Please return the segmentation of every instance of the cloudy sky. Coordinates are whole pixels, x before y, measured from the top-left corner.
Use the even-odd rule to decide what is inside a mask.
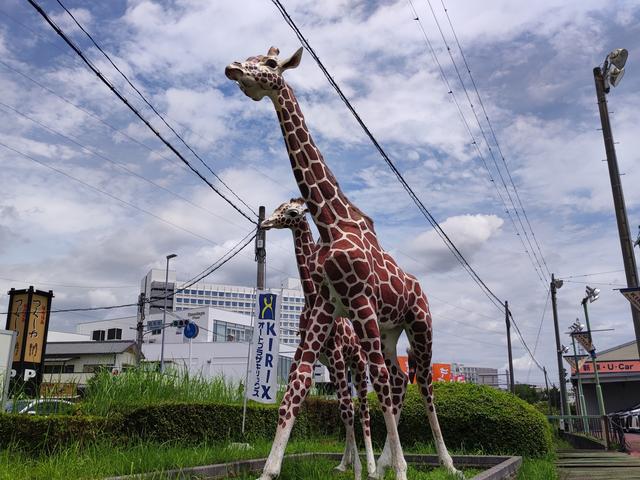
[[[609,102],[632,235],[640,222],[640,137],[636,134],[640,119],[640,2],[582,2],[450,1],[445,3],[543,256],[534,244],[537,260],[546,262],[540,274],[527,241],[511,208],[511,219],[499,197],[509,200],[427,2],[334,0],[322,2],[285,0],[284,5],[372,131],[430,211],[497,297],[508,301],[525,338],[555,380],[557,373],[546,269],[567,280],[558,294],[562,332],[578,315],[586,281],[602,289],[601,299],[591,306],[593,328],[615,328],[594,337],[600,350],[634,338],[628,302],[614,289],[625,282],[591,70],[615,47],[629,49],[628,72],[620,86],[609,94]],[[163,268],[165,255],[175,251],[178,279],[188,279],[209,265],[250,231],[252,226],[183,165],[95,76],[25,1],[5,0],[0,8],[0,171],[0,288],[34,286],[55,291],[55,308],[99,306],[136,302],[139,280],[151,267]],[[142,92],[233,191],[254,209],[265,204],[268,212],[297,192],[271,102],[249,100],[223,75],[225,65],[279,46],[283,56],[295,52],[300,43],[269,0],[207,2],[203,0],[86,2],[71,0],[63,2]],[[416,208],[306,52],[300,67],[287,73],[317,143],[348,196],[375,220],[380,241],[406,270],[419,276],[430,299],[435,327],[435,360],[507,368],[503,314],[488,300],[453,257]],[[41,5],[104,73],[217,187],[225,188],[175,139],[54,0],[42,0]],[[268,233],[268,283],[273,286],[296,273],[289,232]],[[497,149],[471,86],[440,0],[430,2],[494,153]],[[249,248],[212,277],[211,281],[251,285],[255,278],[254,254]],[[52,315],[51,329],[72,331],[78,321],[133,314],[131,308],[103,313]],[[514,337],[516,380],[541,384],[543,378]],[[422,29],[431,43],[449,87],[429,51]],[[495,155],[503,177],[510,183],[501,159]],[[452,99],[456,97],[469,131]]]

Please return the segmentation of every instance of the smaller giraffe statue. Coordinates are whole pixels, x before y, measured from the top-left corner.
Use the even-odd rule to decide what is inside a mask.
[[[320,351],[319,361],[329,369],[331,379],[335,386],[340,406],[341,416],[346,432],[346,442],[345,451],[341,462],[335,469],[344,472],[353,461],[355,478],[360,480],[362,468],[358,453],[354,427],[354,411],[348,386],[347,373],[350,370],[354,376],[360,402],[360,414],[366,454],[368,476],[373,477],[376,471],[376,467],[370,432],[370,419],[367,398],[367,382],[366,357],[350,322],[347,318],[337,317],[331,331]],[[263,229],[289,229],[293,232],[296,260],[305,299],[305,306],[300,317],[300,333],[303,341],[305,335],[310,311],[315,302],[316,288],[311,278],[313,254],[317,248],[308,222],[305,216],[307,209],[302,198],[291,200],[282,204],[266,219],[260,224]]]

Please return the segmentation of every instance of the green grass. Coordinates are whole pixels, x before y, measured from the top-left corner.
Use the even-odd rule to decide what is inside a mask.
[[[127,444],[115,445],[104,442],[98,442],[82,448],[78,445],[66,448],[47,456],[33,457],[13,449],[0,450],[0,480],[60,480],[94,478],[145,472],[159,472],[154,478],[166,478],[162,471],[185,467],[229,462],[236,460],[267,457],[271,448],[271,441],[262,440],[251,444],[252,449],[238,449],[219,443],[205,443],[198,445],[164,444],[140,441]],[[300,479],[309,480],[333,478],[340,480],[354,477],[351,471],[343,474],[334,471],[337,461],[317,459],[284,462],[281,479]],[[289,442],[286,453],[330,452],[342,453],[344,446],[343,441],[330,438]],[[440,469],[428,471],[410,467],[410,478],[417,480],[449,480],[446,472]],[[414,453],[433,453],[433,447],[429,445],[418,449],[410,449]],[[478,470],[465,470],[469,479]],[[255,478],[255,473],[240,478]],[[365,456],[361,451],[361,462]],[[394,478],[390,472],[387,478]]]
[[[155,404],[171,401],[178,402],[215,402],[233,404],[241,403],[243,390],[241,385],[222,377],[207,379],[200,376],[189,376],[176,371],[169,371],[162,374],[158,372],[141,368],[134,368],[115,376],[106,371],[99,372],[92,378],[87,387],[84,398],[80,405],[82,413],[100,416],[106,416],[144,405]]]
[[[524,458],[523,463],[518,475],[517,480],[556,480],[559,478],[555,463],[555,454],[551,454],[545,457],[535,458]]]
[[[353,470],[349,470],[343,473],[334,470],[338,462],[324,459],[303,459],[305,460],[284,461],[281,473],[279,480],[354,480]],[[410,480],[458,480],[455,476],[451,475],[442,468],[434,468],[424,467],[416,468],[408,465],[407,475]],[[255,480],[257,474],[253,473],[248,473],[238,477],[228,477],[236,480]],[[469,479],[481,471],[477,469],[464,469],[465,477]],[[385,476],[385,480],[391,480],[395,478],[395,473],[389,470]],[[366,479],[366,465],[363,465],[363,472],[362,477]]]

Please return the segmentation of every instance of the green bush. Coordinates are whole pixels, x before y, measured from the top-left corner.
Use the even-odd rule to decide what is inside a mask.
[[[139,407],[107,418],[91,417],[81,415],[44,417],[9,414],[0,415],[0,447],[15,446],[33,452],[44,451],[74,443],[88,443],[99,437],[121,441],[142,439],[161,442],[182,441],[192,444],[207,441],[237,441],[273,438],[277,424],[278,406],[263,406],[252,404],[247,407],[246,436],[241,435],[242,405],[230,404],[178,402],[167,402]],[[552,451],[552,433],[546,418],[532,406],[511,394],[488,387],[457,383],[435,385],[435,401],[444,437],[449,448],[483,452],[489,454],[516,454],[526,456],[540,456]],[[336,400],[307,399],[298,417],[292,436],[299,439],[344,435]],[[404,446],[432,442],[431,434],[424,405],[417,389],[410,385],[399,427],[400,436]],[[370,399],[373,437],[378,446],[383,444],[386,432],[381,411],[375,395],[371,394]]]
[[[242,418],[242,405],[171,403],[140,407],[123,415],[123,427],[125,435],[129,437],[136,436],[147,439],[160,441],[175,440],[184,440],[192,442],[199,442],[207,440],[250,440],[258,438],[272,438],[275,433],[278,417],[277,406],[249,405],[247,411],[244,439],[241,432]],[[292,437],[305,438],[338,434],[342,426],[336,402],[323,400],[309,399],[301,410],[292,433]]]
[[[116,416],[111,420],[98,417],[62,415],[48,416],[0,413],[0,449],[15,448],[34,454],[46,454],[71,444],[86,445],[106,436],[114,438],[118,436],[117,427],[119,422]]]
[[[531,405],[509,393],[485,386],[463,383],[435,383],[434,388],[435,404],[442,432],[448,448],[461,449],[468,451],[481,451],[488,454],[513,454],[527,456],[537,456],[546,454],[552,450],[552,433],[546,418]],[[399,433],[404,445],[409,446],[414,443],[432,441],[431,432],[422,398],[414,385],[410,385],[407,393],[399,427]],[[372,422],[372,434],[377,445],[383,444],[385,435],[384,420],[375,395],[370,395]]]

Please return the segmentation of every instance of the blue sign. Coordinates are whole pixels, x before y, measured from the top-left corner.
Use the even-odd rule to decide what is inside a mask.
[[[199,328],[197,324],[193,323],[189,323],[183,328],[183,333],[186,338],[191,339],[196,338],[199,333]]]
[[[249,381],[246,393],[249,399],[263,403],[274,403],[278,387],[277,378],[277,371],[279,351],[279,311],[277,303],[278,295],[270,293],[259,293],[257,297],[256,313],[257,319],[254,329],[253,340],[250,357],[252,374]]]

